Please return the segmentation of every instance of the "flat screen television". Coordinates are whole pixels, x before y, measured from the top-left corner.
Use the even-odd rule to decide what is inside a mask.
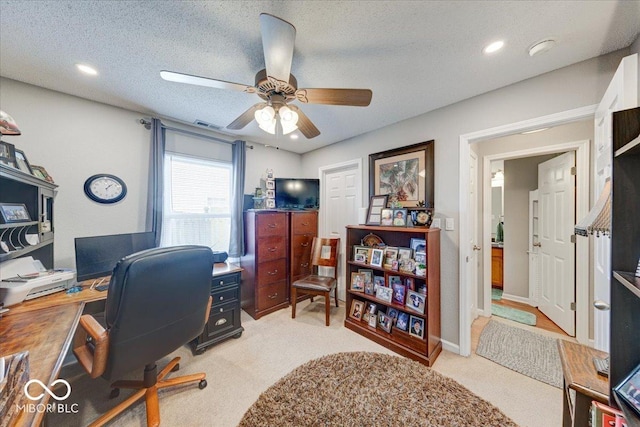
[[[275,178],[275,200],[276,208],[281,209],[319,209],[320,183],[319,179],[287,178]]]
[[[134,233],[86,237],[75,239],[75,253],[77,276],[77,282],[110,275],[120,259],[137,252],[155,247],[155,237],[153,232]]]

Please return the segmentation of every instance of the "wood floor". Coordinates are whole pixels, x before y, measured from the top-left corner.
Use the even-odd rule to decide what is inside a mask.
[[[534,314],[536,317],[536,327],[549,331],[554,332],[568,336],[565,332],[554,323],[539,310],[536,308],[529,305],[509,300],[502,299],[500,300],[492,300],[492,303],[503,306],[518,309]]]

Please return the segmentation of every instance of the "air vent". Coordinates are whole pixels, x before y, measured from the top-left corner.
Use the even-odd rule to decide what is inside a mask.
[[[199,126],[214,130],[220,130],[221,128],[221,126],[219,126],[206,122],[205,121],[196,119],[194,122],[197,126]]]

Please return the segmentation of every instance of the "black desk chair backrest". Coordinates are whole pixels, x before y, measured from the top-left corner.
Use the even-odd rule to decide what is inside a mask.
[[[91,426],[102,426],[143,397],[146,401],[148,426],[158,426],[160,421],[157,389],[198,381],[200,389],[206,387],[205,373],[200,373],[164,380],[169,373],[178,369],[180,357],[173,358],[161,372],[157,372],[156,361],[170,354],[202,333],[212,303],[210,295],[213,265],[213,254],[210,248],[202,246],[178,246],[146,250],[123,258],[114,269],[109,287],[105,310],[106,330],[90,315],[83,315],[80,320],[79,338],[73,352],[85,370],[94,378],[101,376],[107,380],[120,379],[127,373],[144,370],[142,380],[122,380],[111,383],[116,396],[120,388],[132,388],[138,391],[93,422]]]

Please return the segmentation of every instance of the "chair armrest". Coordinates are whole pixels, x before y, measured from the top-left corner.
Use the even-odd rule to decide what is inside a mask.
[[[79,323],[80,328],[77,335],[78,339],[75,344],[73,351],[79,362],[91,378],[97,378],[105,372],[108,355],[108,346],[109,340],[108,333],[96,320],[93,316],[87,314],[81,316]]]

